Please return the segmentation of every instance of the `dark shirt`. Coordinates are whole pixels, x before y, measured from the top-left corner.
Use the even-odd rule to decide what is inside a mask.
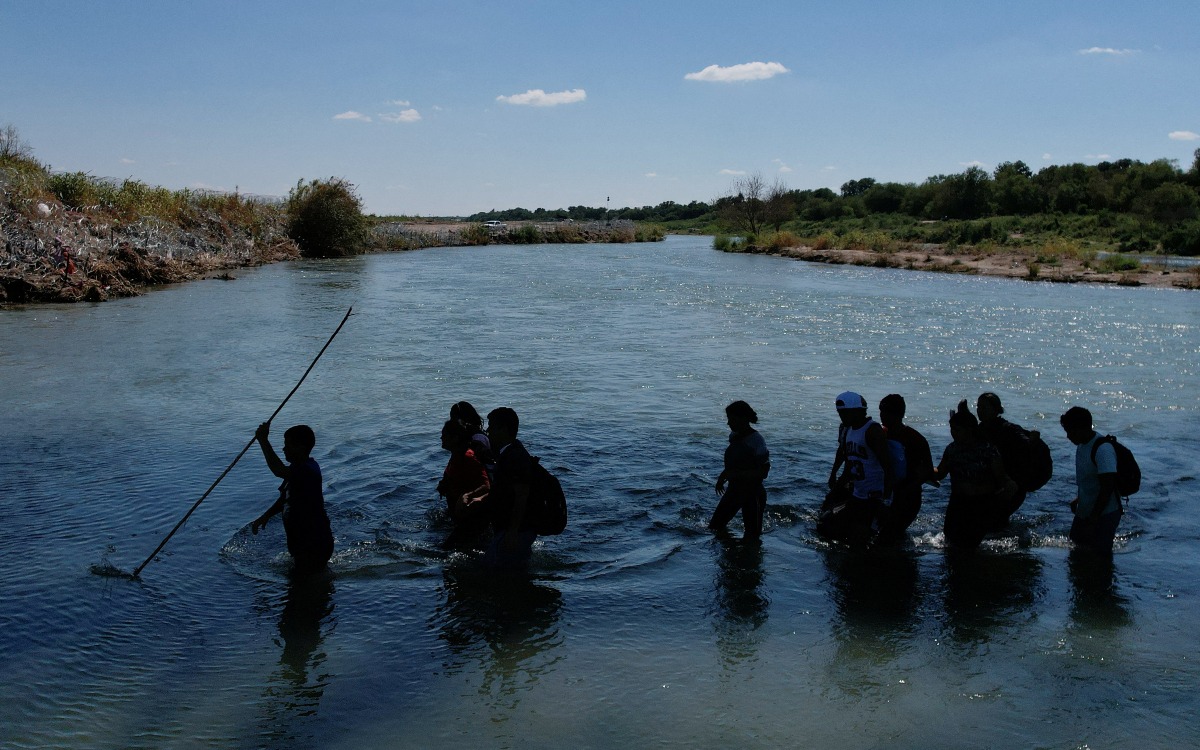
[[[519,440],[515,440],[500,450],[496,462],[494,480],[489,498],[492,508],[492,518],[494,527],[498,531],[506,530],[511,521],[515,502],[515,489],[517,485],[531,486],[533,459]],[[532,530],[535,525],[529,504],[533,499],[527,500],[526,511],[519,526],[520,530]]]
[[[333,541],[329,519],[325,511],[320,467],[311,457],[306,460],[289,465],[289,475],[280,486],[280,491],[285,500],[283,523],[287,538],[288,549],[294,557],[328,556],[332,551]]]

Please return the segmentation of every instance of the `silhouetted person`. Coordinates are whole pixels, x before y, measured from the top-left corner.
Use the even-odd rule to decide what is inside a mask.
[[[468,435],[471,447],[476,456],[490,471],[494,463],[492,456],[491,443],[484,429],[483,419],[468,401],[460,401],[451,406],[450,413],[450,419],[458,423]]]
[[[316,438],[312,429],[306,425],[296,425],[285,431],[283,452],[288,464],[279,458],[269,441],[270,422],[264,422],[257,429],[255,435],[269,468],[274,475],[284,480],[279,488],[280,498],[265,512],[252,522],[251,529],[255,535],[274,516],[282,512],[288,550],[294,561],[293,572],[299,574],[311,573],[325,568],[333,552],[333,537],[324,505],[321,471],[317,463],[309,455],[315,445]]]
[[[905,533],[920,511],[923,495],[923,484],[933,478],[934,470],[930,448],[926,439],[920,432],[902,422],[906,412],[906,403],[900,394],[889,394],[879,404],[880,420],[889,443],[900,445],[900,456],[892,450],[893,468],[896,476],[890,505],[886,505],[881,515],[879,537],[879,542],[891,542],[903,539]]]
[[[1018,510],[1026,498],[1027,490],[1021,483],[1028,474],[1035,456],[1030,453],[1030,437],[1031,433],[1001,416],[1004,410],[999,396],[992,392],[984,392],[978,398],[976,408],[981,435],[999,451],[1006,473],[1017,483],[1017,490],[1005,505],[995,508],[993,517],[989,522],[989,528],[998,529],[1007,525],[1012,514]]]
[[[838,435],[838,447],[828,482],[830,490],[822,506],[816,531],[824,537],[860,544],[868,543],[876,530],[877,518],[885,500],[891,498],[893,486],[893,469],[886,435],[882,427],[868,416],[866,400],[855,392],[844,392],[837,397],[835,404],[841,423]],[[844,465],[845,469],[839,476],[839,471]]]
[[[533,460],[517,436],[519,420],[515,410],[502,406],[488,414],[488,434],[496,454],[495,475],[490,494],[492,524],[495,534],[485,556],[488,565],[501,569],[522,569],[526,567],[531,556],[531,547],[536,538],[536,523],[530,501],[533,465]]]
[[[1120,499],[1116,489],[1117,465],[1116,451],[1111,443],[1105,440],[1094,430],[1090,410],[1076,406],[1071,408],[1059,418],[1068,438],[1076,447],[1075,459],[1077,496],[1070,504],[1075,517],[1070,530],[1070,538],[1078,546],[1106,554],[1111,554],[1113,540],[1122,514]]]
[[[487,499],[491,484],[487,469],[477,454],[470,430],[458,421],[451,419],[444,424],[441,435],[441,446],[451,454],[437,488],[439,494],[445,498],[448,512],[454,524],[454,529],[443,543],[444,549],[461,545],[472,546],[479,542],[488,525]]]
[[[944,521],[945,542],[949,548],[961,551],[971,551],[978,547],[989,528],[997,507],[1004,507],[1017,489],[1015,483],[1005,474],[1002,460],[997,449],[985,440],[980,433],[977,421],[962,402],[957,411],[951,413],[949,422],[953,441],[946,447],[941,460],[934,472],[934,479],[940,481],[947,476],[951,476],[951,492]]]
[[[766,493],[763,483],[770,470],[769,452],[763,438],[751,425],[758,422],[757,414],[746,402],[738,400],[726,406],[727,423],[731,431],[729,442],[724,454],[724,467],[716,481],[715,488],[720,501],[707,526],[713,530],[723,530],[737,512],[741,510],[745,539],[756,539],[761,536],[766,500]]]

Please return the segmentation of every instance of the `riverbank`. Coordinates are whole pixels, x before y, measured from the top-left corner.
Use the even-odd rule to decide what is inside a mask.
[[[286,216],[279,205],[250,203],[254,220],[246,223],[233,222],[214,213],[182,225],[151,216],[125,222],[102,211],[77,211],[55,202],[43,202],[22,210],[0,207],[0,237],[4,242],[0,259],[0,305],[89,301],[94,302],[137,295],[151,287],[209,278],[231,279],[235,269],[300,258],[300,249],[286,234]],[[432,247],[559,243],[624,243],[662,240],[663,232],[655,227],[640,226],[630,221],[562,223],[515,222],[491,228],[477,222],[416,221],[380,223],[373,227],[366,251],[400,251]]]
[[[842,265],[853,265],[973,275],[1063,283],[1090,283],[1200,290],[1200,265],[1169,265],[1161,258],[1144,258],[1128,255],[1114,255],[1112,261],[1094,253],[1080,253],[1070,249],[1059,251],[1004,247],[996,248],[920,244],[880,251],[863,248],[803,245],[792,247],[732,246],[725,251],[772,255],[806,261]]]

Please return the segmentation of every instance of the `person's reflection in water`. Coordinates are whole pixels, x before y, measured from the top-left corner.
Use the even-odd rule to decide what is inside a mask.
[[[838,548],[827,550],[824,559],[832,587],[831,591],[839,621],[832,631],[838,641],[840,658],[834,661],[838,665],[855,668],[843,678],[848,686],[858,685],[862,679],[871,680],[874,666],[895,658],[901,644],[912,636],[920,607],[920,593],[917,561],[911,550],[889,547],[863,551],[849,551]],[[867,670],[866,675],[857,673],[864,666]]]
[[[1118,592],[1115,575],[1116,571],[1113,555],[1084,548],[1074,548],[1068,555],[1068,573],[1074,590],[1070,610],[1070,618],[1080,625],[1103,628],[1125,627],[1131,623],[1132,619],[1128,610],[1126,598]]]
[[[718,551],[714,598],[718,617],[714,622],[718,647],[726,663],[730,664],[752,658],[756,653],[761,637],[757,632],[767,621],[770,601],[764,590],[763,549],[760,539],[735,539],[726,532],[718,532],[716,536]]]
[[[316,574],[293,576],[289,583],[277,625],[282,647],[279,672],[268,682],[267,695],[272,699],[268,704],[270,713],[266,720],[265,734],[283,742],[282,747],[289,744],[302,745],[305,737],[296,722],[300,717],[315,716],[325,688],[333,678],[321,670],[327,656],[322,648],[324,640],[334,627],[333,577],[327,570]]]
[[[519,692],[528,689],[552,668],[556,657],[552,653],[562,641],[557,625],[563,597],[557,589],[534,582],[525,574],[499,575],[495,572],[465,567],[447,567],[443,573],[446,604],[435,616],[439,621],[440,637],[457,658],[445,665],[449,671],[461,670],[474,657],[483,669],[483,691],[490,695],[495,721],[508,719],[508,711],[517,705]]]
[[[944,616],[955,640],[966,643],[983,643],[989,641],[994,632],[1025,624],[1020,614],[1034,607],[1038,594],[1042,564],[1037,556],[1018,552],[1000,553],[983,552],[969,557],[946,557]]]

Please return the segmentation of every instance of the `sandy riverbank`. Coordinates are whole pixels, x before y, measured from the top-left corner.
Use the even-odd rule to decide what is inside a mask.
[[[1020,249],[986,251],[963,247],[953,249],[937,245],[925,245],[886,253],[860,249],[796,247],[778,250],[756,249],[747,251],[814,262],[895,268],[946,273],[956,273],[1063,283],[1093,283],[1164,288],[1200,289],[1200,266],[1170,266],[1155,258],[1141,259],[1141,267],[1133,270],[1108,272],[1099,267],[1095,260],[1064,255],[1040,263],[1034,254]]]

